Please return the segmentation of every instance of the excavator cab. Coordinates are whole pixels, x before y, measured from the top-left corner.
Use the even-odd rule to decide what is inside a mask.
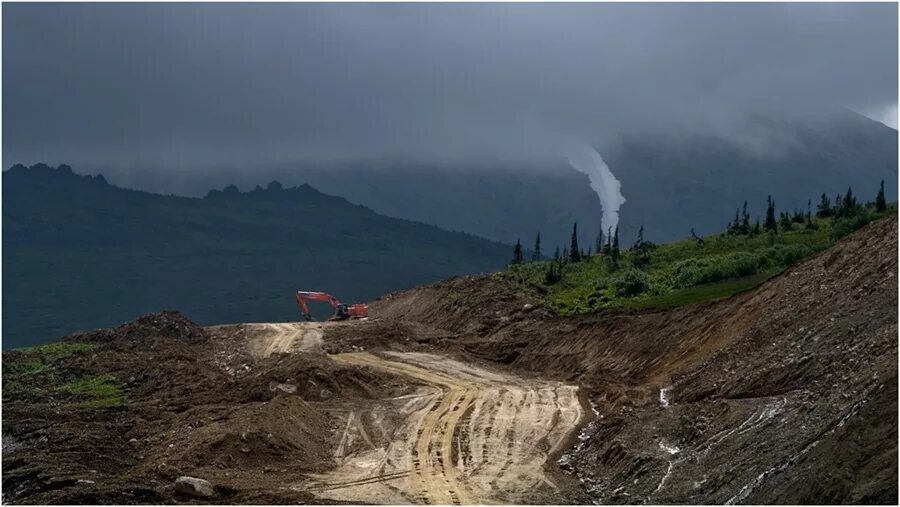
[[[345,320],[351,317],[348,310],[348,305],[343,303],[336,306],[334,314],[330,320]]]

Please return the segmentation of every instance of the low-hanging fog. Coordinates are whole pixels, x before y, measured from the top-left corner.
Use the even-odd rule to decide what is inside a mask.
[[[575,145],[599,150],[619,132],[695,129],[741,138],[740,120],[746,112],[811,117],[847,107],[896,126],[897,82],[897,4],[35,4],[7,4],[3,10],[3,168],[16,163],[63,163],[104,173],[119,184],[179,192],[191,181],[220,181],[223,175],[258,173],[263,183],[266,168],[294,164],[419,164],[424,167],[566,166],[567,148]]]

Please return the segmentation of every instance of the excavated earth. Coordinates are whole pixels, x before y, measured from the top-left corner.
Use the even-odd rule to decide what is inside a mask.
[[[103,374],[120,384],[123,402],[99,406],[29,378],[26,352],[3,352],[4,381],[18,387],[3,392],[3,502],[11,503],[699,503],[897,503],[897,222],[893,218],[876,222],[755,289],[727,299],[660,312],[556,318],[515,288],[488,276],[464,277],[385,296],[371,305],[369,320],[335,323],[269,323],[198,327],[176,312],[155,313],[119,327],[66,336],[62,342],[93,344],[82,352],[57,359],[52,368],[54,383]],[[199,477],[214,485],[210,496],[190,497],[174,491],[179,476]]]

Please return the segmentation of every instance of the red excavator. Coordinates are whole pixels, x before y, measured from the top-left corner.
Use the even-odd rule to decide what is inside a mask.
[[[329,320],[344,320],[352,318],[363,318],[368,316],[368,308],[367,304],[357,304],[349,305],[341,303],[338,299],[329,294],[321,292],[297,291],[295,296],[300,310],[306,321],[312,321],[313,319],[306,303],[306,300],[325,301],[331,305],[335,312]]]

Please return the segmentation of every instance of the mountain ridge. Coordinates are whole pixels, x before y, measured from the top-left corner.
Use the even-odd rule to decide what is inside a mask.
[[[382,293],[457,274],[496,270],[506,262],[512,247],[467,234],[445,231],[433,225],[379,215],[367,207],[322,193],[308,185],[285,189],[275,181],[268,188],[239,193],[234,189],[210,192],[206,199],[154,194],[110,185],[102,176],[79,176],[68,166],[36,165],[33,171],[22,166],[3,172],[4,291],[6,347],[35,343],[78,329],[100,327],[150,311],[179,306],[200,323],[261,320],[297,320],[291,294],[298,289],[328,291],[349,302],[373,299]]]

